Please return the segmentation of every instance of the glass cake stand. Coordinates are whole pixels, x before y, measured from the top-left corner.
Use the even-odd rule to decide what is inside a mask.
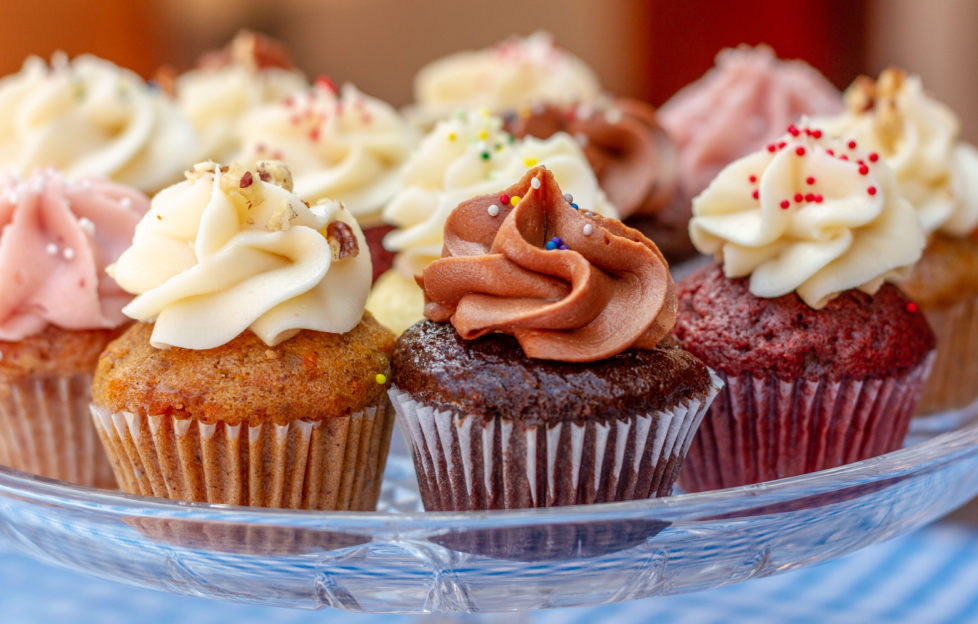
[[[375,513],[282,511],[175,502],[71,485],[0,467],[0,537],[8,546],[45,561],[108,579],[185,594],[299,608],[333,607],[358,612],[481,612],[580,606],[701,590],[778,573],[825,561],[914,529],[941,516],[978,494],[978,407],[916,421],[908,446],[890,454],[822,472],[732,489],[631,502],[535,510],[451,513],[422,513],[412,466],[402,443],[396,443],[389,462],[380,509]]]

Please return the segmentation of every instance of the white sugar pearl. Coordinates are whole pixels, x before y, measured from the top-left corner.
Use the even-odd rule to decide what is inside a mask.
[[[500,210],[498,205],[494,204],[493,204],[488,207],[487,211],[489,215],[493,217],[498,216]]]
[[[74,249],[70,248],[65,248],[63,251],[63,257],[67,260],[72,260],[75,256],[76,255]]]
[[[584,235],[589,236],[592,234],[594,229],[592,224],[585,224],[583,228],[583,233]]]
[[[58,246],[54,243],[49,243],[46,247],[46,252],[50,255],[57,255],[58,251]]]
[[[541,187],[541,183],[539,179],[537,178],[533,178],[530,183],[532,188],[534,189],[538,189]]]
[[[563,193],[563,197],[567,203],[573,203],[574,199],[572,194],[568,193]]]

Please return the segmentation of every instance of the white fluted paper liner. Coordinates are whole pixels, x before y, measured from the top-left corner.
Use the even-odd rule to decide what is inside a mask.
[[[819,471],[883,454],[901,448],[923,386],[934,360],[933,351],[921,363],[899,375],[876,379],[828,379],[784,381],[774,376],[755,377],[749,373],[732,377],[717,371],[726,384],[713,403],[692,443],[679,479],[679,486],[690,492],[727,488]]]
[[[116,480],[90,420],[88,408],[92,375],[87,372],[61,376],[53,375],[30,377],[19,380],[5,380],[0,388],[0,464],[47,477],[84,485],[107,488],[116,488]]]
[[[506,418],[486,418],[427,405],[393,386],[389,392],[400,426],[414,458],[422,499],[427,510],[464,510],[555,506],[636,499],[669,494],[693,435],[721,384],[716,376],[707,395],[685,401],[671,409],[632,415],[604,422],[542,424],[528,427]]]
[[[184,500],[267,507],[342,510],[373,510],[378,500],[394,417],[384,394],[361,411],[314,421],[295,419],[285,424],[232,425],[155,415],[139,415],[125,411],[115,412],[92,404],[90,412],[121,487],[126,492]]]
[[[978,351],[978,298],[972,298],[945,308],[925,308],[923,311],[937,339],[936,357],[932,371],[925,385],[917,410],[917,414],[931,414],[942,411],[966,407],[978,398],[978,360],[975,356]]]

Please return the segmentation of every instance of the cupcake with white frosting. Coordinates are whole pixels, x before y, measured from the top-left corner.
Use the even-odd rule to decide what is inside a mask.
[[[137,296],[123,311],[139,321],[104,351],[93,384],[93,416],[120,485],[124,491],[177,499],[257,506],[320,509],[372,509],[377,501],[392,423],[384,388],[394,337],[363,311],[372,269],[362,233],[353,216],[335,200],[308,205],[293,193],[290,173],[282,163],[264,162],[250,168],[201,163],[187,174],[187,180],[157,194],[146,217],[137,225],[133,243],[110,270],[121,286]]]
[[[933,358],[934,336],[919,309],[891,282],[905,276],[920,256],[926,238],[912,206],[897,191],[893,173],[882,160],[861,149],[854,140],[830,138],[823,129],[804,122],[759,151],[728,165],[693,203],[691,238],[701,252],[714,255],[718,262],[679,282],[679,307],[674,333],[688,350],[702,359],[726,381],[726,386],[712,406],[692,445],[680,482],[686,490],[706,490],[776,479],[838,466],[900,448]]]
[[[892,68],[883,72],[876,81],[863,75],[846,92],[847,111],[839,116],[822,120],[826,131],[850,136],[869,152],[869,159],[882,159],[894,170],[897,190],[913,205],[928,236],[928,245],[904,288],[925,313],[938,338],[937,358],[919,407],[921,414],[967,406],[978,398],[978,366],[973,355],[978,348],[978,243],[975,238],[978,225],[978,149],[960,139],[960,122],[952,111],[927,93],[919,77]]]
[[[20,71],[0,80],[0,169],[26,175],[36,168],[52,167],[72,178],[95,174],[150,194],[177,180],[198,153],[199,141],[193,126],[168,95],[144,82],[139,76],[108,61],[87,55],[70,60],[63,54],[56,54],[49,65],[36,56],[28,58]]]
[[[449,216],[460,203],[472,197],[492,192],[523,176],[525,172],[540,164],[546,166],[573,203],[581,210],[607,216],[618,216],[615,207],[607,200],[582,150],[570,135],[561,132],[543,140],[532,137],[517,139],[503,130],[503,120],[484,109],[456,115],[440,123],[425,138],[405,165],[400,182],[401,189],[385,208],[383,218],[396,228],[384,238],[385,247],[395,253],[394,268],[381,276],[369,298],[368,307],[379,319],[398,333],[423,317],[423,299],[421,290],[414,282],[414,277],[442,254],[444,226]],[[519,199],[500,196],[501,207]]]

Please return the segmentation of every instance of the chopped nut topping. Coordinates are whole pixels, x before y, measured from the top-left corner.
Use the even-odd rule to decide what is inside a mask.
[[[356,257],[359,252],[359,246],[355,235],[351,227],[342,221],[335,221],[330,223],[327,228],[326,235],[332,254],[333,260],[340,260],[350,257]]]

